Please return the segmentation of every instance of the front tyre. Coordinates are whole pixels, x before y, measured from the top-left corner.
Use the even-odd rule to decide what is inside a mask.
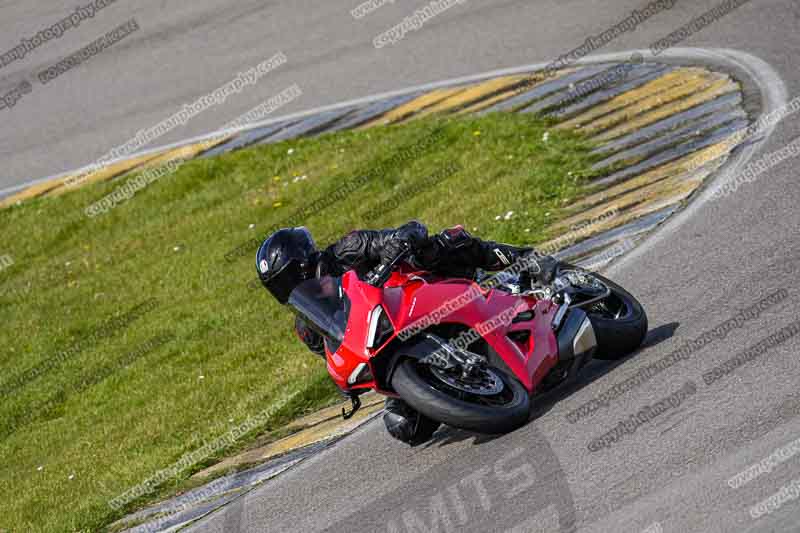
[[[529,418],[530,400],[527,391],[517,380],[496,368],[488,366],[484,371],[487,382],[494,382],[493,389],[479,390],[480,382],[460,384],[456,378],[446,376],[440,371],[413,359],[406,359],[398,364],[392,378],[392,385],[405,402],[429,418],[457,428],[480,433],[496,434],[509,432],[525,424]]]

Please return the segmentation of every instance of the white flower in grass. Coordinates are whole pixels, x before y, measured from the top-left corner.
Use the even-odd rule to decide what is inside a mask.
[[[180,246],[176,246],[172,249],[176,252],[180,251]]]
[[[501,219],[501,215],[497,215],[495,218],[495,220],[499,220]]]
[[[291,148],[287,150],[287,154],[290,155],[292,155],[293,154],[295,150],[292,148]]]
[[[198,378],[199,380],[203,380],[205,377],[204,375],[200,375]]]
[[[548,142],[549,136],[549,131],[547,131],[543,134],[542,141],[544,142]]]
[[[509,220],[513,215],[514,213],[513,211],[509,211],[505,214],[504,218],[505,220]]]
[[[249,227],[249,229],[251,229],[255,228],[255,224],[250,224]]]
[[[41,471],[39,472],[43,471],[44,467],[40,465],[40,466],[37,467],[37,471]]]
[[[524,231],[527,233],[529,233],[531,231],[530,228],[526,228]]]
[[[74,474],[70,474],[68,477],[69,481],[70,480],[74,479],[75,475]]]

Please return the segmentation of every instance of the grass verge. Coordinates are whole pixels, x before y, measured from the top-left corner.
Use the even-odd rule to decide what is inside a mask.
[[[267,229],[315,202],[326,207],[303,213],[302,222],[325,244],[356,227],[393,227],[415,217],[435,231],[460,222],[480,237],[519,244],[535,243],[549,237],[544,230],[582,190],[592,161],[586,141],[529,115],[495,114],[477,118],[427,118],[401,125],[340,133],[250,148],[214,158],[190,161],[108,212],[90,219],[83,210],[120,186],[123,180],[88,187],[60,197],[38,199],[0,212],[0,251],[15,259],[0,275],[0,460],[0,527],[16,531],[96,530],[149,501],[180,489],[191,474],[301,415],[327,404],[338,397],[321,361],[293,338],[291,313],[273,302],[265,291],[247,285],[255,277],[254,250],[229,262],[223,255],[241,243],[262,238]],[[264,411],[268,415],[229,445],[199,457],[149,493],[115,511],[107,502]],[[341,200],[334,193],[358,176],[367,176]],[[396,156],[426,138],[435,139],[408,157]]]

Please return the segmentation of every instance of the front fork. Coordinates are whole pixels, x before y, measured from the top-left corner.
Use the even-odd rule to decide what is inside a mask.
[[[443,339],[435,335],[429,333],[425,336],[439,346],[437,349],[424,357],[418,362],[437,367],[443,370],[449,370],[460,369],[463,377],[468,377],[476,368],[487,365],[487,360],[482,356],[466,350],[455,347],[450,343]]]

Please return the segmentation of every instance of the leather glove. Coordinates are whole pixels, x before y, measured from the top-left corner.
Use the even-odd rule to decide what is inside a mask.
[[[553,257],[548,255],[542,255],[535,251],[531,251],[526,257],[529,265],[528,272],[533,280],[545,286],[551,285],[557,274],[559,261]]]
[[[406,241],[413,249],[422,244],[428,239],[428,232],[426,227],[417,221],[412,220],[396,229],[395,238]]]
[[[399,258],[402,253],[409,251],[412,247],[405,240],[397,239],[392,239],[383,246],[379,253],[380,263],[366,275],[366,282],[376,287],[380,286],[391,276],[392,264]]]
[[[395,237],[386,243],[379,252],[380,259],[382,264],[387,264],[391,262],[395,259],[402,253],[411,249],[412,247],[410,243],[406,239]]]

